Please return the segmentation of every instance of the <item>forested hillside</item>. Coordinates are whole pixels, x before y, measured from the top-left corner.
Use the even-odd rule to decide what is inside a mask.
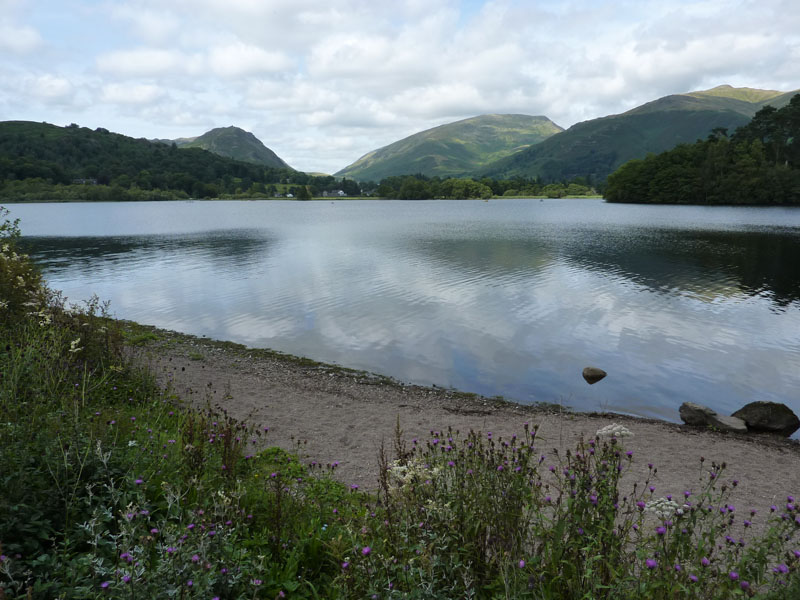
[[[3,185],[2,196],[7,199],[25,199],[29,193],[40,194],[44,191],[55,199],[137,199],[175,197],[216,197],[223,192],[246,191],[254,187],[264,192],[265,185],[288,181],[295,183],[307,183],[308,176],[287,168],[271,168],[222,157],[202,149],[184,149],[113,133],[101,128],[94,130],[73,125],[61,127],[44,123],[10,121],[0,123],[0,181]]]
[[[741,127],[730,137],[725,129],[717,129],[706,140],[691,144],[683,144],[667,152],[628,162],[609,177],[604,197],[611,202],[710,204],[783,204],[800,205],[800,94],[796,94],[781,110],[768,105],[761,109],[749,123]]]
[[[704,138],[715,128],[725,128],[731,131],[749,122],[756,112],[768,104],[779,108],[787,104],[790,96],[779,91],[719,86],[710,90],[671,95],[652,101],[621,114],[608,116],[579,123],[539,143],[487,166],[485,174],[496,178],[525,177],[539,177],[547,181],[557,181],[581,176],[594,184],[602,183],[609,174],[631,159],[643,158],[649,153],[659,153],[673,148],[679,143],[691,143]]]

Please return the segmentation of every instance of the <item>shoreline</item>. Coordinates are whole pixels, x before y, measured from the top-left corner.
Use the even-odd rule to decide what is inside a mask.
[[[121,321],[127,337],[126,345],[136,364],[152,369],[162,386],[170,387],[185,404],[201,408],[217,405],[234,418],[270,428],[261,448],[274,446],[297,451],[303,461],[322,465],[339,463],[334,475],[344,483],[375,490],[378,480],[378,457],[382,444],[392,460],[395,428],[399,423],[405,444],[424,443],[435,433],[480,431],[493,433],[495,441],[522,434],[525,422],[538,427],[538,446],[548,462],[611,423],[622,423],[635,434],[624,442],[637,458],[626,478],[642,481],[649,475],[648,463],[656,465],[656,496],[698,488],[712,461],[727,463],[729,475],[742,481],[731,494],[731,502],[764,510],[790,492],[800,496],[800,441],[761,434],[724,433],[660,420],[612,413],[581,413],[563,410],[554,405],[529,406],[449,389],[406,384],[387,377],[268,350]]]

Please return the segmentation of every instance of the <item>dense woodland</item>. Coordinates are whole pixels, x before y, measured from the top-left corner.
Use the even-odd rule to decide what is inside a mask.
[[[231,197],[238,195],[253,197],[269,197],[277,193],[292,193],[303,196],[301,187],[310,195],[328,190],[342,189],[346,192],[359,194],[358,186],[351,180],[340,181],[330,176],[317,177],[285,168],[272,168],[226,158],[198,148],[184,148],[116,134],[101,128],[94,130],[73,125],[62,127],[42,123],[20,122],[0,122],[0,197],[8,201],[42,200],[148,200]]]
[[[611,202],[696,204],[763,204],[800,205],[800,93],[781,109],[768,106],[760,110],[749,124],[739,127],[732,136],[725,129],[715,129],[707,139],[693,144],[682,144],[667,152],[628,162],[609,177],[605,193],[606,199]]]

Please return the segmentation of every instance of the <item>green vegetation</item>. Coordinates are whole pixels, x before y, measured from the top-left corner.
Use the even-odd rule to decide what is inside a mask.
[[[705,140],[689,145],[681,145],[667,152],[628,162],[609,177],[604,197],[611,202],[720,204],[777,204],[800,205],[800,93],[780,110],[768,105],[760,110],[750,123],[741,127],[729,138],[725,129],[716,130]]]
[[[545,117],[536,117],[524,115],[482,115],[420,132],[367,154],[348,167],[340,171],[335,175],[351,177],[360,181],[373,180],[377,181],[392,176],[411,174],[420,174],[431,177],[471,176],[482,171],[489,163],[537,143],[563,130]]]
[[[302,195],[301,188],[306,187],[309,195],[321,195],[323,191],[343,190],[349,195],[361,195],[355,181],[327,176],[313,177],[286,167],[275,168],[226,158],[198,148],[184,148],[111,133],[101,128],[94,131],[74,125],[62,127],[41,123],[0,121],[0,198],[12,202],[39,201],[112,201],[165,200],[195,198],[268,198],[285,194]],[[231,127],[221,133],[229,135]]]
[[[9,599],[192,598],[494,598],[723,599],[743,597],[790,600],[800,593],[800,506],[792,496],[763,513],[736,510],[726,499],[738,482],[727,477],[725,465],[698,458],[698,486],[675,497],[654,495],[657,468],[650,465],[646,479],[629,488],[620,481],[636,459],[622,444],[631,431],[611,425],[563,455],[541,455],[536,427],[523,423],[519,437],[495,438],[489,433],[432,430],[430,439],[406,441],[398,423],[392,461],[381,448],[377,493],[366,493],[330,479],[337,465],[301,464],[294,453],[262,446],[267,430],[236,421],[217,408],[187,410],[170,390],[159,388],[150,373],[133,368],[122,351],[122,323],[107,319],[97,299],[80,308],[66,307],[57,294],[46,289],[28,259],[17,251],[17,224],[0,223],[0,568],[0,597]],[[147,328],[134,328],[128,339],[146,341]],[[751,524],[764,523],[763,534],[753,536]]]
[[[487,175],[500,178],[521,177],[539,177],[547,181],[557,181],[581,176],[595,184],[603,184],[607,176],[627,161],[668,150],[682,143],[691,143],[704,138],[717,127],[732,130],[747,123],[757,111],[768,104],[778,108],[787,104],[791,95],[778,92],[721,86],[712,90],[665,97],[620,114],[582,122],[537,144],[490,165],[484,171]]]
[[[543,184],[539,181],[516,178],[512,180],[499,180],[484,178],[479,181],[467,178],[461,179],[451,178],[443,180],[437,177],[430,178],[423,175],[409,175],[389,177],[381,181],[376,192],[378,196],[393,199],[467,199],[474,198],[487,199],[494,196],[517,197],[532,197],[543,196],[553,198],[593,195],[597,193],[581,178],[565,183]]]
[[[200,148],[218,155],[241,161],[279,169],[290,169],[289,165],[251,133],[236,127],[232,126],[213,129],[196,138],[187,138],[173,140],[179,148]],[[173,139],[166,142],[171,143]]]

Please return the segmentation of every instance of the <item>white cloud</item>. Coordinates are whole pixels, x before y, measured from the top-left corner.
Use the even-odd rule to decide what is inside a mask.
[[[177,71],[186,71],[194,61],[179,51],[154,48],[139,48],[137,49],[116,51],[98,56],[97,65],[100,71],[106,74],[118,76],[158,76]]]
[[[35,50],[41,46],[42,42],[41,36],[37,30],[29,26],[21,26],[12,22],[2,19],[0,22],[0,51],[9,51],[18,54],[26,54]]]
[[[238,42],[213,48],[209,51],[208,63],[212,72],[219,76],[226,77],[239,77],[253,75],[262,73],[279,72],[291,69],[293,65],[291,59],[282,52],[268,51],[254,45]]]
[[[58,102],[66,100],[73,94],[73,85],[65,78],[50,74],[39,75],[28,79],[26,87],[29,92],[36,98],[46,102]]]
[[[150,104],[166,95],[164,90],[157,86],[152,84],[139,84],[113,83],[104,86],[102,90],[101,101],[120,104],[131,104],[135,105]]]

